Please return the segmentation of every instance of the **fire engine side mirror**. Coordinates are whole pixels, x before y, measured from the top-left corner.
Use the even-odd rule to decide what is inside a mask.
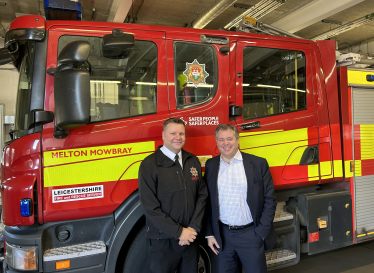
[[[56,137],[66,137],[68,133],[61,134],[62,131],[85,125],[89,122],[90,110],[90,75],[88,70],[80,67],[87,61],[91,47],[89,43],[85,41],[75,41],[68,44],[64,47],[59,55],[58,60],[59,65],[54,72],[54,90],[55,112],[55,122],[56,128],[55,133]]]
[[[14,58],[7,48],[1,48],[0,51],[0,65],[4,65],[14,61]]]
[[[118,29],[114,29],[111,34],[105,35],[103,38],[102,51],[104,57],[112,59],[122,59],[126,58],[129,54],[130,53],[129,48],[133,47],[135,43],[134,35],[127,33],[123,33],[123,31]]]

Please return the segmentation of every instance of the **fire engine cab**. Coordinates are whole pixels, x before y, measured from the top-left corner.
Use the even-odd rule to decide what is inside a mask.
[[[272,35],[113,23],[70,21],[46,21],[40,16],[29,15],[17,18],[11,24],[5,39],[5,48],[0,50],[0,64],[12,62],[20,72],[16,107],[15,130],[11,132],[12,140],[5,144],[1,166],[1,190],[3,209],[5,255],[4,272],[36,271],[47,272],[143,272],[148,268],[145,247],[145,220],[139,200],[137,177],[140,162],[161,144],[162,123],[171,116],[185,120],[187,140],[184,148],[198,157],[204,170],[206,160],[219,154],[214,135],[216,125],[223,123],[232,123],[239,129],[241,150],[267,159],[274,182],[278,204],[274,223],[278,237],[276,248],[266,253],[268,270],[294,265],[300,260],[300,253],[315,254],[374,239],[373,195],[374,191],[374,70],[337,67],[334,41],[316,41]],[[199,272],[216,273],[215,256],[201,239]]]

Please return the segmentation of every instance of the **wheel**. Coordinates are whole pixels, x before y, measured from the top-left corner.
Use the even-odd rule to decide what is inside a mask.
[[[135,237],[127,253],[125,260],[124,266],[123,273],[149,273],[149,263],[147,250],[146,243],[145,226],[140,229],[140,230]],[[204,238],[200,240],[199,254],[198,273],[210,273],[217,272],[216,257],[213,252],[208,250],[208,247]]]

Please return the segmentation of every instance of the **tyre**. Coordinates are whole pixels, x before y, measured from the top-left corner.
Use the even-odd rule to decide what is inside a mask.
[[[124,266],[123,273],[149,273],[149,263],[146,244],[145,226],[140,229],[140,230],[133,240],[129,249],[126,256]],[[200,244],[199,250],[199,254],[198,273],[213,273],[216,268],[216,258],[214,254],[212,256],[210,252],[214,252],[208,250],[205,239],[201,239]]]
[[[149,264],[147,251],[146,244],[146,239],[145,226],[143,226],[135,237],[132,242],[125,260],[123,273],[149,273]]]

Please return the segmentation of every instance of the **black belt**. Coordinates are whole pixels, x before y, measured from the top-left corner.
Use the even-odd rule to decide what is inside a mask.
[[[252,226],[255,224],[252,222],[250,223],[245,225],[239,226],[234,225],[230,225],[220,222],[222,224],[225,226],[226,226],[231,230],[238,230],[247,228]]]

